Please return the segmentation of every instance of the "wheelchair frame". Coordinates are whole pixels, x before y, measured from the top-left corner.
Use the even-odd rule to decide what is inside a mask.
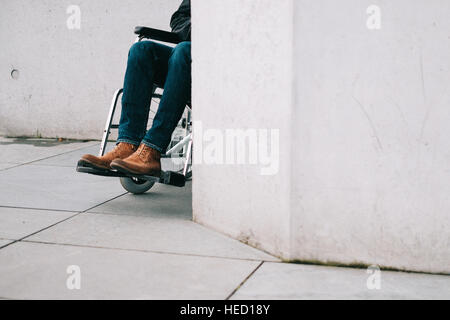
[[[182,154],[186,156],[186,159],[183,170],[183,175],[188,178],[187,176],[191,165],[192,149],[193,145],[191,129],[192,124],[191,121],[191,108],[186,105],[187,115],[182,118],[182,120],[185,124],[186,136],[180,141],[175,145],[170,148],[165,154],[162,154],[162,158],[167,158],[171,157],[177,153],[181,150],[183,150]],[[108,116],[102,138],[99,154],[99,156],[103,156],[105,154],[106,148],[108,141],[109,136],[111,133],[110,129],[119,129],[119,124],[113,124],[113,120],[117,106],[118,101],[123,92],[123,88],[118,90],[114,94]],[[151,98],[161,98],[161,95],[153,93]],[[155,91],[155,87],[153,91]]]

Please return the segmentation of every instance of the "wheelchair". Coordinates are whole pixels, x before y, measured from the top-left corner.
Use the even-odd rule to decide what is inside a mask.
[[[77,172],[110,177],[116,177],[120,178],[120,182],[124,189],[133,194],[143,194],[152,188],[156,183],[160,183],[178,187],[184,187],[186,182],[192,178],[192,151],[193,147],[192,136],[192,108],[189,101],[186,106],[185,111],[173,134],[168,148],[165,153],[161,155],[161,162],[165,159],[171,159],[171,163],[182,167],[175,171],[162,171],[161,177],[126,175],[114,170],[100,170],[89,167],[77,166]],[[161,42],[165,44],[177,44],[181,42],[177,34],[170,32],[151,28],[138,26],[134,29],[137,37],[135,42],[139,42],[145,39]],[[100,146],[99,156],[104,156],[112,129],[118,129],[120,124],[113,124],[119,98],[123,93],[123,88],[117,90],[114,94],[109,111]],[[151,102],[159,104],[164,89],[154,85],[153,89]],[[150,110],[149,114],[151,115],[157,112]]]

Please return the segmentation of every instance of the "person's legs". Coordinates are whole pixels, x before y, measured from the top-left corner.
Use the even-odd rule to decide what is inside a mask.
[[[119,126],[119,133],[117,143],[124,142],[139,146],[146,132],[149,112],[153,87],[155,83],[161,87],[164,83],[166,78],[169,61],[173,48],[150,41],[145,41],[134,44],[130,50],[128,58],[127,69],[125,77],[122,101],[122,111]]]
[[[105,170],[111,169],[110,164],[115,159],[125,159],[135,152],[140,144],[142,139],[145,136],[152,91],[154,82],[160,86],[164,84],[167,73],[167,67],[173,48],[149,41],[137,42],[132,46],[129,52],[127,67],[124,83],[124,91],[122,101],[122,111],[119,129],[119,135],[116,147],[114,149],[103,156],[99,157],[89,154],[83,155],[77,166],[88,167],[92,167],[96,169]]]
[[[119,171],[127,173],[159,176],[161,171],[160,156],[167,148],[170,142],[172,134],[183,113],[185,107],[191,96],[191,42],[182,42],[172,50],[167,66],[167,75],[164,86],[164,92],[160,102],[158,110],[153,121],[152,127],[145,136],[138,150],[128,158],[124,159],[116,159],[111,163],[111,167]]]

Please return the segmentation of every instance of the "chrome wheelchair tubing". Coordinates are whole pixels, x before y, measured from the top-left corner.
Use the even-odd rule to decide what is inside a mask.
[[[177,152],[182,149],[190,142],[192,138],[192,134],[189,134],[179,142],[173,147],[164,154],[167,156],[169,156]]]
[[[109,113],[105,127],[103,134],[100,150],[99,155],[100,157],[104,155],[111,127],[117,104],[119,97],[123,92],[123,89],[118,89],[115,93],[113,97]]]
[[[183,174],[186,178],[188,171],[190,162],[191,162],[192,149],[193,143],[192,139],[191,138],[188,144],[186,155],[186,159],[183,171]]]

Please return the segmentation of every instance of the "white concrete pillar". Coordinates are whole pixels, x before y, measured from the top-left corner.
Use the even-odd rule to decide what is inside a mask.
[[[293,72],[292,55],[293,44],[292,15],[293,6],[290,0],[275,1],[209,0],[205,1],[192,1],[193,41],[193,89],[194,121],[203,125],[203,135],[196,129],[194,133],[195,137],[194,156],[196,162],[193,189],[193,207],[196,221],[221,231],[241,240],[279,255],[287,256],[289,252],[290,176],[291,117],[293,92],[292,81]],[[222,134],[225,138],[227,129],[242,130],[259,134],[265,130],[275,129],[279,134],[279,171],[273,175],[261,175],[261,158],[257,157],[257,165],[206,164],[202,156],[213,146],[207,135]],[[199,148],[203,141],[203,153]]]
[[[450,3],[445,0],[386,1],[366,2],[355,0],[336,1],[324,0],[243,1],[195,0],[193,4],[193,99],[196,121],[201,123],[203,131],[195,130],[195,158],[193,196],[194,217],[196,221],[289,260],[316,261],[327,263],[370,264],[409,270],[436,272],[450,272],[449,234],[450,226],[450,111],[450,20]],[[209,154],[221,133],[226,136],[226,129],[279,129],[279,172],[269,176],[260,175],[260,164],[232,165],[206,163],[203,157]]]
[[[376,1],[377,7],[371,7],[375,2],[321,0],[313,1],[295,1],[295,114],[292,120],[297,131],[293,138],[293,167],[291,231],[291,256],[298,259],[374,264],[410,270],[441,272],[450,272],[450,52],[450,3],[444,0],[422,1]],[[380,29],[372,29],[376,16],[380,19]]]

